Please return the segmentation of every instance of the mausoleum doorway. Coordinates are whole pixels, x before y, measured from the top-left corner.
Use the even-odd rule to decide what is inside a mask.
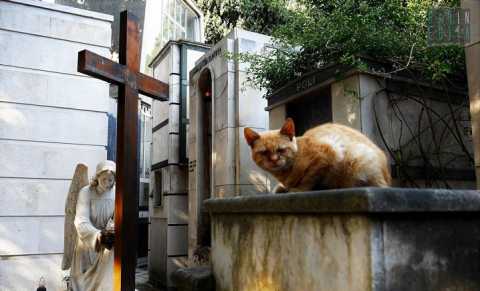
[[[200,210],[198,214],[199,227],[197,235],[198,243],[201,246],[210,246],[210,222],[208,213],[201,206],[203,201],[211,197],[212,197],[213,174],[213,161],[212,156],[213,150],[212,135],[213,131],[212,80],[212,76],[211,72],[208,68],[203,70],[198,80],[199,114],[199,132],[198,141],[200,146],[199,151],[199,165],[202,165],[203,173],[202,177],[198,182]]]
[[[332,102],[330,85],[299,96],[300,97],[287,103],[285,107],[287,117],[292,117],[295,121],[296,132],[300,137],[306,131],[311,128],[328,122],[332,122]]]

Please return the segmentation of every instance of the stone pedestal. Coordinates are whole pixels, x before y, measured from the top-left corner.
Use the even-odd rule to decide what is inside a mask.
[[[480,290],[480,213],[480,193],[472,191],[361,188],[275,195],[264,195],[207,200],[206,207],[212,216],[212,260],[217,290],[305,290],[388,291]]]

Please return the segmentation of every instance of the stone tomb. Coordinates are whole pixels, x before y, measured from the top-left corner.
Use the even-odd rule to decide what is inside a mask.
[[[169,102],[153,101],[152,107],[153,121],[152,170],[151,176],[153,188],[150,204],[150,236],[149,273],[150,281],[156,285],[161,286],[174,287],[169,277],[172,272],[187,261],[188,245],[188,214],[186,136],[189,72],[196,62],[210,47],[204,44],[180,40],[168,42],[153,60],[150,66],[156,79],[169,84]]]
[[[269,192],[269,178],[251,162],[250,150],[243,137],[243,128],[249,126],[261,131],[268,129],[268,114],[264,109],[267,105],[263,92],[253,89],[245,83],[247,65],[226,57],[226,53],[253,52],[261,52],[269,38],[260,34],[234,29],[231,33],[213,47],[198,43],[183,41],[170,41],[159,53],[151,63],[154,77],[170,84],[170,100],[168,104],[153,101],[153,146],[152,165],[154,189],[150,211],[152,233],[150,240],[150,278],[160,285],[174,286],[171,277],[172,272],[181,266],[192,265],[194,251],[200,246],[210,246],[210,232],[208,215],[202,208],[203,201],[211,197],[220,197],[255,194]]]
[[[210,237],[208,215],[202,208],[202,203],[205,199],[213,197],[218,198],[233,196],[256,194],[269,191],[269,180],[266,174],[255,166],[251,158],[250,149],[244,139],[243,131],[246,126],[261,131],[268,129],[268,115],[264,109],[267,104],[263,96],[264,92],[254,89],[245,82],[247,64],[226,57],[226,53],[261,53],[269,39],[267,36],[238,29],[235,29],[213,47],[201,58],[197,61],[195,67],[190,71],[188,148],[189,169],[188,178],[189,214],[189,253],[191,257],[197,246],[210,246]]]
[[[480,252],[478,247],[480,243],[480,195],[477,191],[465,190],[379,188],[353,188],[347,189],[273,195],[262,195],[208,200],[205,205],[212,217],[212,262],[217,291],[253,291],[257,290],[300,291],[309,290],[324,291],[436,291],[440,290],[463,291],[480,290]]]
[[[391,160],[393,177],[398,186],[462,188],[475,189],[475,178],[473,162],[473,152],[467,90],[461,86],[441,88],[420,81],[418,76],[408,74],[396,75],[381,73],[393,70],[388,64],[379,63],[365,57],[368,70],[360,70],[344,65],[332,65],[305,75],[273,93],[267,97],[270,123],[270,128],[280,128],[287,116],[295,119],[297,135],[301,135],[309,128],[327,122],[334,122],[347,125],[364,133],[385,151]],[[467,83],[461,81],[454,85]]]

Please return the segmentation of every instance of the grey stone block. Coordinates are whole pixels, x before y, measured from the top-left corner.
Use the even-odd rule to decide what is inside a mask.
[[[107,114],[103,112],[98,112],[75,110],[69,110],[60,108],[42,107],[33,105],[13,104],[0,103],[0,138],[4,139],[21,140],[27,140],[47,142],[58,142],[105,146],[107,143],[108,129]],[[90,122],[81,122],[87,120]]]
[[[0,241],[0,256],[11,255],[35,254],[48,253],[61,253],[63,250],[63,227],[64,221],[63,217],[0,217],[0,237],[3,237]]]
[[[3,51],[0,55],[0,64],[5,65],[33,69],[77,75],[81,76],[85,76],[77,71],[77,64],[78,52],[82,50],[87,49],[97,54],[110,58],[110,52],[108,48],[70,42],[64,40],[44,38],[44,37],[7,31],[0,31],[0,51]],[[35,47],[35,50],[30,49]]]
[[[353,188],[288,194],[245,196],[209,200],[205,203],[212,216],[212,261],[218,289],[227,290],[261,290],[258,278],[262,278],[265,270],[269,270],[268,284],[278,290],[350,290],[392,291],[480,290],[480,271],[478,267],[480,238],[480,192],[465,190],[383,188]],[[292,276],[291,269],[302,269],[306,265],[317,272],[299,272]]]
[[[167,196],[169,203],[170,208],[168,212],[168,220],[169,224],[188,224],[188,196]]]
[[[215,102],[215,130],[219,131],[228,127],[235,127],[235,99],[217,98],[216,97]]]
[[[168,102],[162,102],[154,100],[152,104],[152,109],[153,121],[152,126],[154,127],[156,126],[165,120],[169,118],[169,107]]]
[[[77,15],[65,13],[62,11],[55,11],[56,9],[65,7],[67,6],[50,5],[45,9],[39,8],[39,3],[32,4],[31,2],[26,5],[20,5],[3,0],[0,4],[0,27],[4,29],[30,33],[55,38],[63,39],[107,47],[111,46],[111,23],[112,17],[95,19],[93,14],[88,17],[81,17]],[[86,12],[86,10],[82,10],[76,9],[77,12]]]
[[[2,101],[68,108],[107,112],[109,108],[109,85],[103,81],[76,76],[60,75],[11,67],[4,67],[0,66],[0,100]]]
[[[235,132],[233,128],[227,128],[220,131],[215,132],[214,139],[215,137],[214,150],[214,162],[213,160],[214,168],[214,184],[217,185],[233,184],[235,180]]]
[[[213,274],[210,267],[201,266],[203,267],[185,268],[181,268],[172,273],[172,281],[176,284],[178,291],[215,291],[215,282]]]
[[[238,106],[238,118],[239,126],[251,127],[258,128],[264,128],[264,129],[268,127],[268,112],[264,110],[267,105],[267,100],[263,96],[264,92],[252,87],[247,82],[246,77],[246,73],[241,72],[237,72],[238,92],[237,91],[238,98],[237,102]]]
[[[179,123],[180,119],[180,106],[175,104],[173,104],[169,106],[169,123],[168,125],[169,129],[169,133],[179,133],[180,129]]]
[[[152,160],[152,164],[155,164],[169,159],[169,141],[168,126],[165,126],[158,130],[153,133]]]
[[[7,177],[38,178],[63,179],[71,179],[76,165],[79,163],[84,163],[88,165],[90,171],[94,169],[99,161],[105,160],[107,156],[105,147],[101,146],[82,146],[61,144],[41,143],[35,143],[15,141],[0,141],[0,164],[3,164],[0,168],[0,176]],[[32,167],[32,161],[36,161],[35,167]]]
[[[233,72],[228,72],[223,74],[216,77],[214,83],[214,98],[216,98],[233,99],[235,96],[235,73]]]
[[[64,276],[60,267],[62,259],[62,254],[49,254],[47,255],[33,255],[9,257],[10,258],[0,260],[0,290],[34,290],[39,286],[34,284],[38,282],[40,277],[44,277],[47,283],[48,290],[65,290],[64,282],[60,279]]]
[[[170,256],[174,256],[187,255],[188,251],[188,227],[183,225],[169,225],[167,232],[167,254]]]
[[[168,180],[168,188],[166,185],[165,189],[165,193],[183,193],[187,192],[187,170],[186,168],[182,166],[171,165],[167,167],[167,172],[166,177]]]
[[[65,199],[68,192],[70,181],[64,180],[26,179],[0,178],[0,205],[3,205],[0,209],[0,216],[53,215],[64,215],[65,211]]]

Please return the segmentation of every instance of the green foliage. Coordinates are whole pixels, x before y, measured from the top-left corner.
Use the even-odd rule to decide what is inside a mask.
[[[421,71],[426,79],[435,81],[464,71],[465,64],[463,48],[456,45],[429,47],[427,43],[427,10],[432,7],[445,6],[450,7],[459,5],[458,1],[408,0],[298,0],[293,10],[283,10],[282,23],[270,29],[274,39],[274,47],[264,56],[240,56],[251,63],[250,80],[259,87],[267,88],[267,94],[303,74],[332,63],[345,63],[363,68],[364,64],[358,56],[367,55],[379,60],[393,63],[395,71],[412,70]]]
[[[196,0],[197,5],[204,12],[206,29],[205,34],[207,43],[216,43],[228,33],[233,27],[240,27],[252,31],[267,34],[271,34],[276,25],[285,24],[288,16],[287,5],[290,0],[262,0],[264,1],[252,0]]]

